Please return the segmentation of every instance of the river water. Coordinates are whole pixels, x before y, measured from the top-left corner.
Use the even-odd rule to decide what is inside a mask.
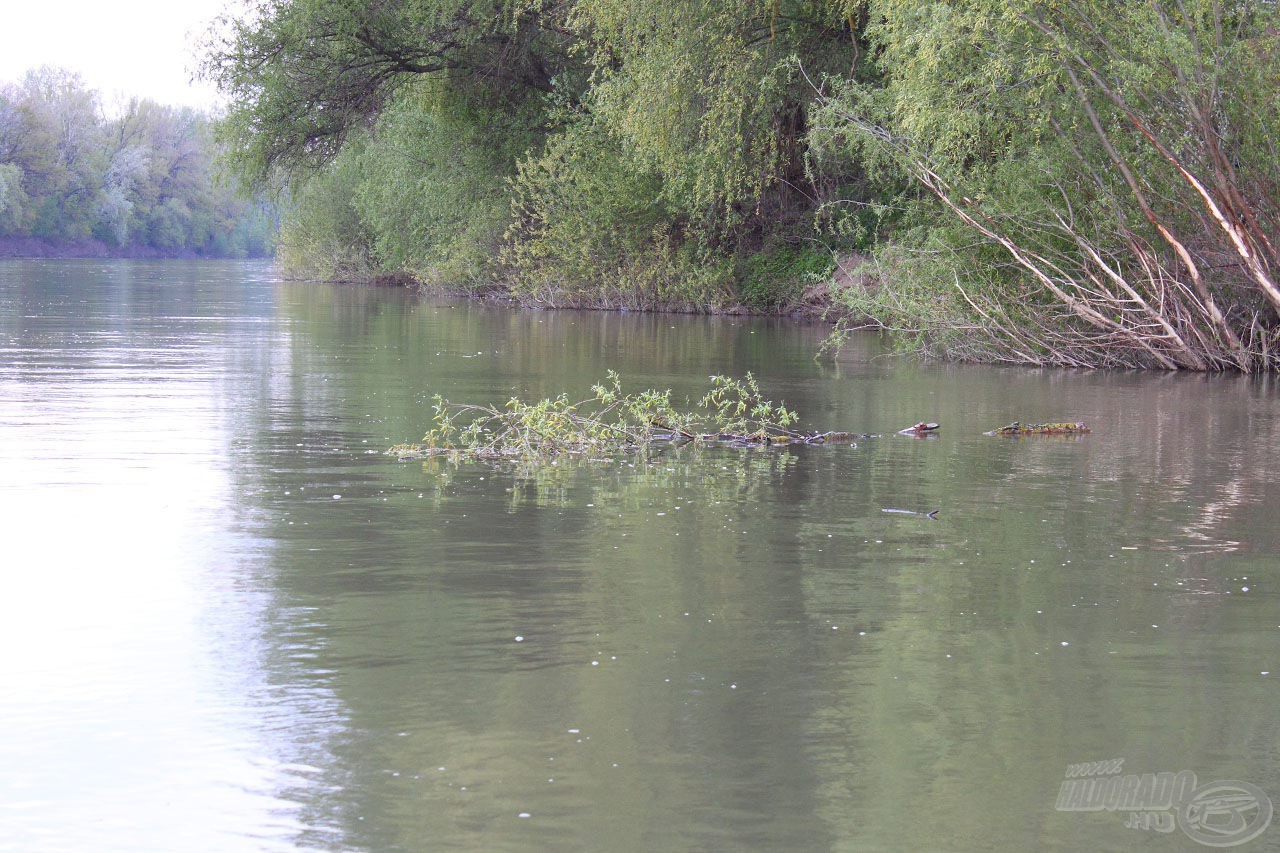
[[[917,365],[859,337],[836,359],[813,359],[826,330],[783,320],[527,311],[474,303],[423,301],[401,291],[280,282],[269,267],[240,263],[2,261],[0,280],[0,850],[814,849],[819,850],[1203,849],[1190,832],[1129,828],[1132,809],[1081,811],[1059,797],[1071,764],[1123,758],[1121,775],[1193,772],[1200,784],[1237,779],[1280,799],[1280,390],[1272,379]],[[583,393],[611,368],[629,385],[698,396],[709,374],[755,372],[766,394],[801,412],[802,427],[881,434],[851,446],[706,450],[535,471],[395,461],[384,450],[422,436],[434,392],[462,402]],[[1088,420],[1086,437],[994,438],[982,432],[1011,421]],[[943,424],[933,439],[894,434],[919,419]],[[1247,849],[1280,847],[1274,825]]]

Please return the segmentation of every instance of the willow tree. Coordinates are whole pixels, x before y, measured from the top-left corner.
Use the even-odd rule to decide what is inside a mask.
[[[797,71],[797,60],[814,72],[853,71],[860,51],[855,34],[832,4],[818,0],[730,0],[718,3],[684,0],[579,0],[571,20],[593,49],[595,111],[639,162],[663,176],[666,195],[693,214],[720,219],[735,205],[754,205],[766,192],[787,182],[804,184],[804,138],[813,91]]]
[[[530,91],[549,91],[554,77],[568,61],[564,51],[566,41],[555,16],[541,13],[542,4],[533,0],[379,0],[365,3],[340,0],[259,0],[243,18],[224,18],[208,49],[205,72],[230,99],[224,130],[236,144],[238,164],[248,177],[263,183],[278,173],[304,171],[332,160],[352,133],[370,126],[405,85],[424,76],[449,80],[456,89],[501,93],[510,101],[521,101]]]
[[[703,304],[729,294],[734,258],[811,235],[817,173],[805,168],[807,113],[814,96],[798,68],[848,72],[865,52],[849,19],[826,0],[736,0],[724,4],[684,0],[584,0],[555,4],[534,0],[260,0],[252,15],[227,23],[208,60],[208,73],[232,99],[225,128],[243,173],[256,182],[292,181],[302,205],[347,201],[334,220],[357,223],[352,247],[367,246],[373,261],[419,274],[437,266],[470,276],[505,238],[504,267],[489,270],[542,297],[605,281],[629,280],[632,302],[666,301],[668,295]],[[315,211],[299,210],[292,224],[310,223],[300,244],[333,242]],[[328,167],[324,186],[308,192],[301,187]],[[848,171],[842,164],[823,177],[837,182]]]
[[[877,290],[849,291],[847,302],[938,352],[963,358],[1071,365],[1129,364],[1170,368],[1255,370],[1280,365],[1280,240],[1280,162],[1276,148],[1280,122],[1274,99],[1280,77],[1280,14],[1272,3],[1249,0],[1133,0],[1121,4],[1076,0],[1051,4],[972,1],[920,6],[895,0],[866,3],[884,83],[880,87],[846,86],[826,100],[821,129],[827,145],[887,157],[918,181],[947,214],[942,222],[927,220],[884,260],[893,272]]]
[[[706,305],[752,298],[744,286],[744,267],[753,258],[805,243],[816,236],[815,215],[824,192],[857,173],[856,163],[829,163],[826,172],[807,168],[808,113],[816,95],[799,69],[860,75],[866,68],[860,27],[826,0],[732,0],[716,4],[689,0],[577,0],[567,21],[590,59],[590,85],[565,114],[560,131],[522,164],[516,187],[516,223],[508,256],[524,276],[547,292],[557,281],[571,289],[573,280],[611,279],[624,294],[642,292],[641,303]]]
[[[543,98],[579,65],[567,52],[572,40],[564,29],[564,13],[534,0],[368,0],[260,0],[247,17],[223,20],[220,34],[210,43],[205,71],[231,99],[223,130],[241,173],[256,185],[289,187],[293,203],[282,227],[282,251],[292,269],[323,277],[368,277],[380,271],[402,271],[423,279],[434,270],[464,278],[474,275],[481,258],[495,255],[510,205],[496,193],[527,148],[538,143],[547,130]]]

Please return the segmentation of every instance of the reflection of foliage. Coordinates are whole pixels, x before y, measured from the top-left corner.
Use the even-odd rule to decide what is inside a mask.
[[[687,447],[674,447],[642,461],[626,462],[610,468],[606,477],[595,471],[587,482],[590,502],[612,508],[638,510],[647,498],[656,494],[668,496],[683,488],[696,493],[702,503],[737,501],[776,482],[776,476],[796,464],[797,457],[792,452],[764,453],[755,448],[737,448],[725,451],[718,458],[719,465],[709,465],[701,453],[686,453]],[[572,488],[583,483],[584,464],[540,467],[518,476],[511,490],[511,510],[530,501],[537,506],[567,507],[580,504],[584,495]]]
[[[522,466],[513,471],[510,491],[510,511],[529,505],[563,508],[587,502],[617,510],[639,510],[653,494],[671,495],[682,489],[694,491],[703,504],[743,500],[775,484],[777,475],[791,469],[799,458],[787,450],[775,453],[760,452],[758,448],[726,448],[709,462],[707,455],[687,453],[689,446],[672,445],[661,452],[639,459],[618,462],[603,473],[585,457],[575,457],[548,465]],[[426,465],[439,460],[427,460]]]
[[[531,403],[513,397],[502,407],[452,403],[436,395],[434,427],[425,434],[421,445],[398,445],[388,452],[400,457],[447,456],[480,459],[541,461],[567,454],[599,459],[630,451],[647,451],[660,442],[688,442],[696,445],[714,441],[765,444],[830,437],[802,435],[786,429],[799,418],[784,406],[764,399],[758,384],[749,372],[742,380],[713,375],[712,386],[691,412],[673,407],[670,390],[624,393],[618,373],[609,370],[607,380],[592,387],[592,397],[573,403],[565,394]]]
[[[714,455],[689,452],[692,445],[671,444],[644,456],[622,456],[606,461],[582,455],[565,456],[549,461],[512,461],[499,472],[498,481],[507,483],[510,513],[527,506],[562,508],[592,504],[618,510],[640,511],[653,494],[670,495],[682,490],[697,492],[702,503],[750,501],[761,491],[776,485],[777,477],[793,469],[799,457],[787,449],[765,453],[761,447],[719,447]],[[430,504],[439,507],[455,496],[469,469],[485,464],[459,455],[438,455],[422,458],[423,471],[432,481]]]

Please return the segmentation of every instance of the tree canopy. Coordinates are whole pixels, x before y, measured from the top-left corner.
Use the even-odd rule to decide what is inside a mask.
[[[225,127],[238,152],[238,161],[247,176],[263,182],[277,173],[313,169],[335,159],[354,131],[370,127],[414,78],[432,75],[458,92],[468,90],[496,94],[517,103],[533,92],[550,92],[556,75],[568,63],[567,42],[552,11],[544,11],[542,3],[472,0],[382,0],[364,3],[341,0],[260,0],[250,18],[224,20],[225,32],[211,46],[206,72],[232,100]]]
[[[493,281],[566,302],[593,301],[579,286],[585,279],[611,275],[620,301],[704,303],[731,299],[734,264],[773,243],[795,246],[814,234],[813,215],[821,203],[805,162],[806,112],[815,97],[800,73],[801,61],[818,72],[849,71],[861,54],[846,17],[825,1],[706,3],[699,0],[544,2],[264,0],[249,18],[228,23],[209,55],[207,71],[232,98],[224,132],[243,174],[262,185],[289,184],[298,203],[284,230],[285,254],[319,275],[307,245],[336,243],[322,232],[326,221],[352,223],[352,257],[329,270],[382,269],[426,277]],[[336,189],[323,198],[349,198],[348,215],[316,218],[307,211],[312,183]]]

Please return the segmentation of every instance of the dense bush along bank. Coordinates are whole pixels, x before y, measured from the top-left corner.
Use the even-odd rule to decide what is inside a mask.
[[[356,280],[388,274],[547,305],[715,310],[738,304],[766,311],[832,299],[850,316],[890,330],[904,347],[949,358],[1036,364],[1256,370],[1275,368],[1280,355],[1280,162],[1274,94],[1280,81],[1280,12],[1273,3],[1072,0],[1054,5],[967,0],[922,5],[895,0],[587,0],[553,4],[532,0],[261,0],[253,16],[229,21],[212,42],[205,70],[231,99],[222,134],[240,174],[258,187],[286,187],[291,200],[280,237],[281,259],[299,275]],[[854,274],[835,260],[863,255],[874,260]]]

